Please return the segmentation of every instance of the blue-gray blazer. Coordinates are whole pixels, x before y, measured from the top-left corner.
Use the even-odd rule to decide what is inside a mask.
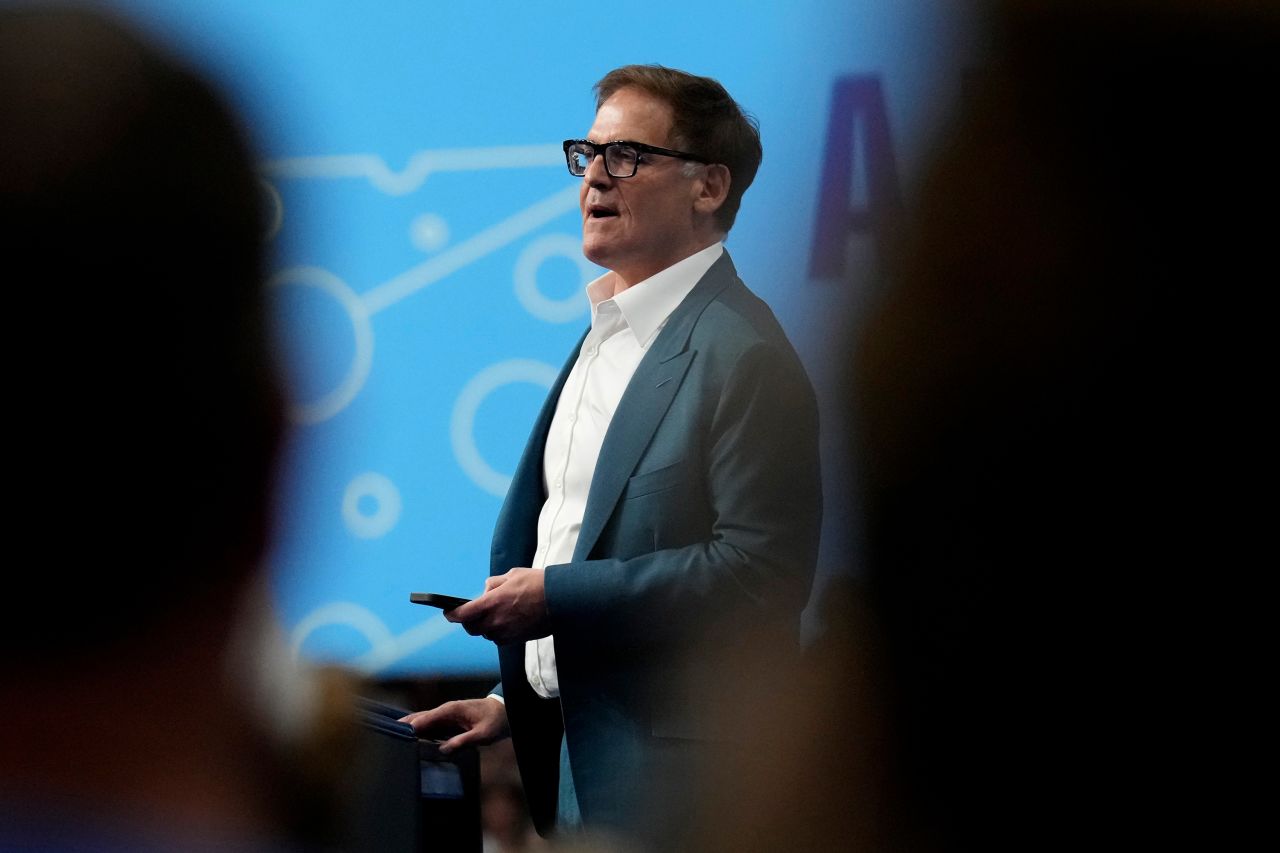
[[[714,737],[718,727],[717,699],[738,694],[706,651],[734,644],[735,630],[798,645],[799,615],[808,598],[816,560],[821,514],[817,406],[806,371],[769,308],[743,284],[726,252],[679,305],[638,366],[619,404],[601,448],[572,562],[547,567],[545,581],[561,691],[560,701],[540,699],[526,682],[523,643],[499,647],[502,685],[519,765],[534,822],[543,833],[554,826],[561,736],[566,737],[581,812],[587,827],[634,827],[644,791],[696,778],[695,767],[680,767],[681,755],[695,762],[697,750],[676,748]],[[543,448],[561,389],[578,354],[580,339],[541,410],[498,518],[492,543],[491,574],[530,564],[537,546],[537,520],[544,501]]]

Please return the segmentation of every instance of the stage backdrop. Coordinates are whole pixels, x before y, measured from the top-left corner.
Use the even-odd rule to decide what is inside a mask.
[[[288,452],[273,573],[278,608],[295,652],[307,659],[347,664],[375,675],[434,675],[497,670],[494,648],[408,600],[411,591],[477,595],[487,573],[490,530],[529,428],[563,359],[589,320],[583,285],[600,272],[579,255],[578,183],[564,167],[561,139],[584,136],[593,119],[592,83],[617,64],[656,62],[716,77],[760,122],[766,158],[727,244],[745,280],[776,309],[822,392],[828,497],[821,573],[857,571],[856,509],[843,486],[844,425],[831,398],[833,352],[875,284],[877,226],[905,200],[943,105],[957,92],[969,45],[953,4],[817,0],[759,3],[702,0],[696,4],[499,2],[494,3],[190,0],[119,0],[110,4],[210,73],[231,93],[257,143],[276,259],[271,284],[296,429]]]

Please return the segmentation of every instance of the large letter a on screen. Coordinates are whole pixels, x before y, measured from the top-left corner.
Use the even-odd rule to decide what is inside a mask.
[[[891,143],[881,83],[874,75],[846,75],[835,81],[825,152],[822,165],[819,202],[809,267],[809,278],[841,278],[845,276],[847,239],[853,233],[874,233],[897,212],[901,202],[896,165]]]

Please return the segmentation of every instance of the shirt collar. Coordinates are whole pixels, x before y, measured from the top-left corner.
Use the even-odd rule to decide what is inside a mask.
[[[629,327],[642,348],[646,348],[659,329],[724,251],[722,242],[718,241],[628,288],[611,299],[621,312],[624,322]],[[607,273],[587,285],[587,294],[591,302],[593,325],[601,304],[610,301],[605,295],[612,273]]]

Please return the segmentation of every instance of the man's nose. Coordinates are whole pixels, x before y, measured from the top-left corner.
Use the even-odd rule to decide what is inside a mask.
[[[603,152],[597,153],[590,161],[584,174],[584,178],[590,186],[608,186],[613,179],[608,173],[605,163],[605,158]]]

